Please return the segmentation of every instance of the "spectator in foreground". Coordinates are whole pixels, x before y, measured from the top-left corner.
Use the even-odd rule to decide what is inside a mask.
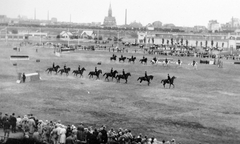
[[[6,142],[8,140],[10,132],[10,126],[11,126],[8,118],[7,118],[4,123],[3,129],[4,131],[4,142]]]
[[[12,134],[13,133],[17,132],[16,131],[16,124],[17,120],[15,116],[15,113],[13,113],[10,117],[10,122]]]

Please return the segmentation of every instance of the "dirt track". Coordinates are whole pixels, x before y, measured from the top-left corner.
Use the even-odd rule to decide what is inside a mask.
[[[36,54],[34,47],[24,47],[21,52],[13,51],[12,47],[0,46],[0,92],[0,105],[2,113],[10,113],[14,112],[18,115],[22,115],[32,113],[41,119],[56,120],[61,119],[65,124],[82,122],[88,125],[98,126],[105,124],[109,127],[117,128],[121,127],[131,129],[135,135],[141,133],[150,137],[154,136],[161,140],[163,139],[168,140],[175,138],[178,142],[189,143],[194,143],[198,142],[207,143],[229,143],[234,144],[240,143],[240,113],[239,115],[240,108],[239,104],[240,100],[239,94],[240,78],[239,74],[240,66],[232,64],[230,60],[224,62],[224,68],[220,69],[212,65],[198,65],[198,71],[193,70],[187,64],[194,58],[181,58],[183,61],[183,66],[177,69],[173,64],[166,68],[160,65],[156,66],[151,64],[141,65],[138,61],[142,58],[142,54],[134,54],[137,58],[137,63],[133,64],[114,62],[110,62],[109,57],[113,54],[108,52],[97,52],[81,51],[73,53],[66,53],[59,57],[54,56],[52,49],[40,48]],[[103,73],[109,72],[112,67],[120,72],[124,68],[126,72],[131,72],[131,76],[128,84],[113,82],[105,82],[101,75],[101,80],[89,79],[87,75],[89,71],[93,71],[95,66],[103,70]],[[30,61],[19,61],[17,71],[20,72],[30,73],[37,70],[41,71],[42,80],[35,82],[28,82],[24,84],[16,84],[16,67],[12,67],[13,61],[9,61],[9,54],[26,54],[30,55]],[[73,70],[77,68],[78,64],[87,69],[84,73],[84,78],[78,78],[71,76],[50,75],[45,72],[47,68],[52,66],[53,61],[61,67],[65,64]],[[164,89],[160,82],[161,80],[166,78],[168,73],[177,77],[174,89]],[[136,81],[139,76],[143,76],[146,69],[149,75],[154,75],[154,79],[149,87],[145,81],[141,84]],[[36,63],[36,59],[41,59],[40,63]],[[123,55],[129,57],[133,54],[124,54]],[[102,65],[96,65],[101,60]],[[175,60],[179,59],[176,57],[171,57]],[[152,56],[146,55],[151,60]],[[195,60],[200,61],[196,57]]]

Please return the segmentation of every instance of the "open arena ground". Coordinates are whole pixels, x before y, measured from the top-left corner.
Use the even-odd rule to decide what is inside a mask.
[[[73,52],[62,53],[61,57],[54,56],[53,49],[41,47],[38,47],[38,51],[36,54],[36,47],[30,46],[21,47],[21,52],[14,51],[12,45],[5,45],[5,43],[1,43],[0,48],[0,111],[4,113],[10,113],[14,112],[18,115],[23,115],[32,113],[40,119],[47,120],[60,120],[65,124],[77,124],[81,122],[88,126],[100,126],[104,123],[108,128],[124,128],[131,129],[134,135],[141,133],[150,137],[155,137],[159,140],[169,140],[173,138],[178,142],[186,144],[194,143],[229,144],[240,144],[240,74],[240,65],[234,65],[232,60],[223,60],[224,64],[223,69],[213,65],[198,64],[198,70],[193,70],[191,66],[186,65],[194,59],[199,63],[200,58],[186,57],[180,57],[183,62],[181,67],[171,64],[169,66],[155,65],[150,64],[144,65],[139,63],[139,59],[144,55],[140,53],[115,53],[118,57],[122,54],[130,58],[132,54],[138,58],[135,64],[114,62],[109,60],[113,53],[106,51],[85,51],[81,50]],[[124,69],[131,74],[126,85],[122,80],[118,84],[115,80],[107,82],[101,75],[100,80],[90,79],[87,76],[90,71],[94,71],[95,65],[104,72],[109,72],[112,67],[120,72]],[[24,84],[16,84],[17,72],[31,73],[39,70],[42,80],[33,82],[28,81]],[[62,75],[48,74],[44,71],[51,66],[53,62],[62,68],[64,64],[71,68],[70,76]],[[166,79],[168,73],[172,76],[178,77],[174,82],[176,88],[163,88],[161,80]],[[17,67],[13,65],[14,61],[10,61],[9,56],[15,54],[25,54],[30,56],[30,61],[17,61]],[[149,87],[145,81],[140,84],[137,78],[144,75],[144,71],[148,71],[148,75],[153,75],[154,78]],[[82,78],[77,78],[72,75],[72,70],[76,70],[79,64],[86,69]],[[155,55],[145,55],[150,61]],[[174,57],[168,56],[176,61],[179,57]],[[166,56],[157,56],[157,58],[165,58]],[[35,61],[40,58],[40,63]],[[96,64],[101,61],[101,65]]]

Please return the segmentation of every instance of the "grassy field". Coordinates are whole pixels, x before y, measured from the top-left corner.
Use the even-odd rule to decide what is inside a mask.
[[[72,123],[77,124],[82,122],[87,126],[99,126],[106,123],[107,128],[124,128],[131,129],[133,133],[137,135],[141,133],[150,137],[155,137],[159,140],[169,140],[174,138],[179,142],[187,144],[200,142],[204,143],[223,144],[240,144],[240,88],[240,78],[239,74],[240,70],[240,65],[233,65],[233,61],[229,60],[224,60],[224,68],[218,68],[214,65],[198,65],[198,70],[194,70],[187,64],[194,59],[199,62],[199,58],[191,58],[185,57],[180,59],[184,62],[181,68],[172,64],[167,67],[149,64],[143,65],[138,62],[144,54],[126,53],[122,53],[129,58],[132,54],[138,58],[135,64],[112,62],[109,59],[112,53],[105,51],[82,51],[63,53],[60,57],[56,57],[53,53],[53,49],[45,48],[38,48],[38,53],[35,52],[35,47],[30,46],[22,47],[20,52],[14,51],[11,46],[7,46],[1,42],[0,47],[0,110],[4,113],[10,113],[14,112],[18,115],[22,115],[32,113],[40,119],[57,120],[61,119],[63,123],[67,124]],[[89,79],[87,75],[90,71],[94,71],[95,65],[104,72],[110,72],[111,67],[121,72],[123,68],[132,75],[129,79],[128,83],[112,81],[106,82],[101,74],[101,80]],[[71,73],[68,77],[64,75],[52,75],[45,72],[48,67],[51,67],[53,62],[61,67],[65,64],[73,70],[75,70],[79,64],[87,69],[83,78],[76,78]],[[30,82],[28,81],[24,84],[16,84],[17,72],[31,73],[40,70],[42,81]],[[166,79],[168,73],[172,76],[176,76],[175,85],[175,89],[162,88],[161,80]],[[14,61],[9,61],[9,56],[15,54],[25,54],[30,56],[30,61],[17,61],[18,67],[13,66]],[[140,76],[144,76],[145,69],[150,74],[155,76],[149,87],[146,82],[140,83],[136,80]],[[145,55],[148,59],[152,59],[153,55]],[[176,61],[179,57],[171,57]],[[156,56],[159,58],[165,58],[165,56]],[[96,65],[101,61],[103,65]],[[41,60],[38,64],[35,59]],[[121,53],[116,53],[119,58]]]

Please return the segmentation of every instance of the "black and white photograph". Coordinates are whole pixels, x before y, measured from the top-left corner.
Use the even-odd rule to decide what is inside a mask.
[[[240,144],[240,0],[0,0],[0,144]]]

